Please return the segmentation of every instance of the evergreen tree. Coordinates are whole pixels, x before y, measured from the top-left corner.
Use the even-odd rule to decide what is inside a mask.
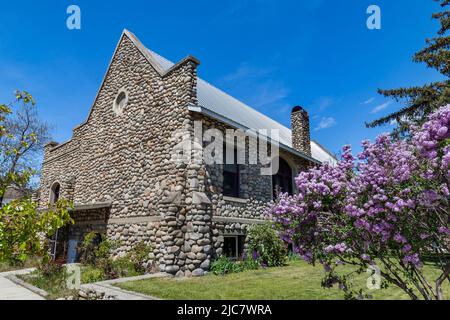
[[[440,3],[443,11],[432,15],[433,19],[439,20],[440,24],[440,28],[438,32],[438,36],[431,39],[426,39],[426,47],[414,55],[413,61],[419,63],[424,63],[430,68],[436,69],[445,77],[444,80],[415,87],[386,90],[379,89],[378,93],[387,97],[393,98],[397,101],[401,100],[406,102],[406,106],[398,111],[376,120],[370,123],[366,123],[366,127],[376,127],[390,122],[396,120],[398,125],[397,132],[402,132],[407,131],[410,123],[420,124],[425,120],[427,115],[442,106],[450,103],[450,83],[449,79],[450,71],[450,36],[446,34],[450,28],[450,12],[448,8],[450,5],[450,0],[433,0]]]

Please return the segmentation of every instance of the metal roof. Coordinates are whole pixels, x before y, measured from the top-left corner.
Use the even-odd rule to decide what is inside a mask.
[[[278,122],[252,108],[244,103],[215,87],[204,80],[198,77],[197,82],[197,99],[200,107],[231,121],[241,125],[246,128],[255,130],[262,129],[279,129],[279,143],[284,145],[293,150],[291,135],[291,130]],[[324,148],[314,141],[311,141],[311,150],[312,158],[321,162],[326,162],[335,163],[336,159]],[[147,49],[150,54],[162,68],[166,70],[172,67],[174,63],[152,51]]]

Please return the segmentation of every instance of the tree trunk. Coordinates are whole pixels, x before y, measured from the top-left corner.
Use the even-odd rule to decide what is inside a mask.
[[[450,262],[448,262],[443,273],[441,275],[436,281],[436,295],[438,300],[443,300],[443,297],[442,290],[441,286],[444,281],[450,274]]]

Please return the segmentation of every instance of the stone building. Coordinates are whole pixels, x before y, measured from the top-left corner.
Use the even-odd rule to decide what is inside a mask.
[[[200,275],[209,268],[211,260],[222,254],[239,257],[245,245],[246,228],[251,224],[263,222],[266,205],[273,199],[276,184],[286,192],[294,192],[293,177],[301,170],[324,161],[335,161],[333,156],[316,142],[310,140],[308,112],[297,106],[292,111],[292,131],[197,77],[198,60],[190,55],[174,64],[146,48],[133,34],[124,30],[86,121],[73,129],[73,138],[61,144],[53,142],[46,145],[41,178],[39,202],[42,207],[61,198],[72,200],[75,206],[72,214],[76,223],[64,231],[64,238],[72,251],[87,231],[106,232],[108,237],[121,243],[117,255],[127,251],[140,241],[150,243],[154,250],[150,258],[163,271],[180,275]],[[187,135],[194,141],[190,155],[200,152],[205,143],[195,140],[195,121],[201,121],[202,129],[213,128],[223,131],[233,128],[242,129],[279,129],[279,171],[273,176],[260,174],[260,164],[207,164],[202,160],[183,163],[173,161],[172,153]],[[249,149],[251,144],[247,141],[244,148]]]

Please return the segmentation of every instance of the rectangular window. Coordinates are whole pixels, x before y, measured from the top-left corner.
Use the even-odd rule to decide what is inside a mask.
[[[240,196],[239,190],[239,186],[240,180],[239,182],[240,168],[238,163],[237,165],[237,149],[234,150],[234,164],[226,164],[226,148],[224,145],[224,149],[223,156],[224,154],[223,175],[223,193],[225,196],[236,197]]]
[[[237,259],[241,257],[243,253],[245,240],[245,236],[241,235],[238,235],[234,236],[225,236],[224,238],[223,251],[224,255],[230,258]]]

